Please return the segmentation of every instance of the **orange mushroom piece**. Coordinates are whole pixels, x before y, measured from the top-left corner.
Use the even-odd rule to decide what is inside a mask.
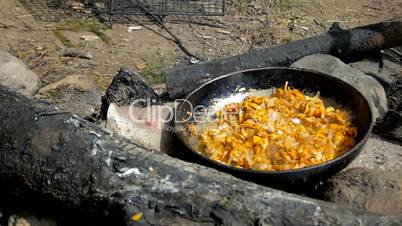
[[[347,111],[331,106],[326,107],[323,100],[317,95],[313,97],[306,96],[300,90],[289,87],[287,82],[284,87],[276,89],[271,96],[248,96],[240,103],[233,103],[227,105],[216,113],[216,121],[209,125],[204,127],[198,132],[194,132],[193,127],[191,135],[195,137],[197,150],[202,154],[215,161],[241,168],[256,170],[286,170],[306,167],[326,162],[342,154],[354,146],[357,130],[352,124],[351,116]]]

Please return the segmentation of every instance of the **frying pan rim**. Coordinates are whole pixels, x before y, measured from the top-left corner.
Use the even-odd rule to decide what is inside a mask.
[[[375,122],[373,115],[373,110],[366,97],[357,89],[351,85],[344,81],[336,77],[317,71],[309,69],[300,68],[280,67],[264,67],[262,68],[256,68],[236,71],[225,75],[223,75],[204,83],[190,93],[185,97],[186,100],[201,89],[206,86],[216,81],[233,75],[247,72],[267,70],[279,70],[298,71],[302,71],[310,73],[314,76],[323,76],[332,79],[337,80],[342,83],[354,90],[361,96],[365,103],[369,107],[370,115],[370,124],[368,129],[360,141],[352,148],[340,155],[335,158],[325,162],[319,164],[301,168],[295,169],[274,171],[270,170],[256,170],[246,169],[225,164],[211,159],[194,150],[193,148],[186,144],[183,137],[178,130],[175,130],[176,135],[179,139],[186,147],[192,153],[196,155],[209,163],[214,164],[220,167],[244,173],[258,174],[262,174],[266,175],[270,174],[274,175],[287,174],[300,173],[306,171],[316,170],[317,169],[336,162],[341,161],[356,151],[361,151],[360,147],[364,145],[371,133]],[[178,126],[179,123],[175,121],[173,125]],[[178,110],[183,103],[180,103],[177,107]]]

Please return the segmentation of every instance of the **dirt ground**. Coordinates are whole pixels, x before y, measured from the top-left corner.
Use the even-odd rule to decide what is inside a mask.
[[[38,21],[30,14],[18,0],[0,0],[0,49],[10,52],[26,63],[42,79],[42,86],[58,81],[71,74],[84,74],[94,78],[101,90],[105,90],[118,69],[122,66],[138,69],[151,84],[163,83],[164,73],[170,68],[177,64],[188,64],[188,60],[183,53],[170,38],[168,34],[156,25],[148,21],[132,19],[134,22],[122,24],[115,23],[112,29],[108,29],[104,32],[109,39],[109,44],[102,40],[86,41],[79,39],[84,35],[94,35],[87,31],[74,32],[70,31],[61,31],[76,49],[90,53],[94,57],[90,60],[77,58],[61,57],[62,53],[66,46],[53,34],[59,23]],[[186,47],[196,55],[208,60],[246,52],[253,48],[260,48],[303,38],[324,32],[330,27],[333,22],[339,22],[341,26],[347,28],[392,19],[402,15],[402,0],[311,0],[280,0],[276,1],[252,0],[229,1],[228,13],[224,16],[204,18],[194,18],[189,20],[206,22],[215,26],[208,26],[185,22],[168,22],[167,26],[181,39]],[[141,29],[128,32],[128,27],[142,25]]]

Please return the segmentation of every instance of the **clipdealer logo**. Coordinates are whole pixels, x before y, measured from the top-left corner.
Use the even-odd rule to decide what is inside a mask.
[[[174,121],[179,124],[185,124],[186,122],[199,123],[213,122],[217,120],[215,113],[216,111],[203,105],[198,105],[194,106],[192,103],[185,99],[176,99],[172,104],[162,105],[156,105],[157,101],[154,99],[146,98],[148,99],[138,99],[132,102],[129,107],[129,116],[131,121],[135,123],[143,123],[148,124],[152,123],[165,126]],[[222,115],[231,114],[236,114],[238,113],[232,110],[230,111],[221,111]],[[185,112],[178,112],[179,105],[181,111],[187,111]],[[167,129],[172,130],[172,128]],[[175,130],[178,128],[173,128]]]

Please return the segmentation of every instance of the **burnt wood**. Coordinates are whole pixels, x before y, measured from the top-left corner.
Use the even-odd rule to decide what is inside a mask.
[[[291,194],[243,181],[212,169],[179,160],[162,153],[151,152],[122,138],[116,137],[94,124],[81,119],[69,113],[59,112],[49,104],[27,98],[8,88],[0,86],[0,182],[2,190],[6,188],[13,189],[16,196],[28,191],[30,196],[46,197],[60,204],[86,212],[97,213],[114,223],[108,225],[189,225],[350,225],[354,224],[365,225],[401,225],[402,217],[383,216]],[[144,213],[139,222],[134,222],[129,218],[136,213]],[[4,190],[0,195],[5,196]]]
[[[205,82],[214,78],[237,71],[242,70],[272,66],[287,66],[299,59],[305,56],[320,53],[331,54],[347,61],[366,54],[372,54],[373,52],[402,45],[402,19],[394,20],[346,30],[339,29],[339,26],[335,26],[327,33],[312,37],[272,47],[256,50],[236,56],[201,63],[196,65],[173,68],[166,76],[166,84],[168,93],[171,98],[175,98],[183,96],[196,88]]]
[[[111,103],[114,103],[120,106],[129,106],[132,104],[143,107],[146,106],[146,102],[139,102],[138,104],[134,104],[133,101],[140,99],[144,100],[149,99],[149,104],[160,104],[161,102],[158,96],[154,91],[145,81],[141,75],[137,72],[131,69],[122,67],[119,71],[117,75],[113,79],[106,92],[105,96],[102,97],[102,102],[100,114],[101,119],[105,120],[107,117],[107,111]]]

